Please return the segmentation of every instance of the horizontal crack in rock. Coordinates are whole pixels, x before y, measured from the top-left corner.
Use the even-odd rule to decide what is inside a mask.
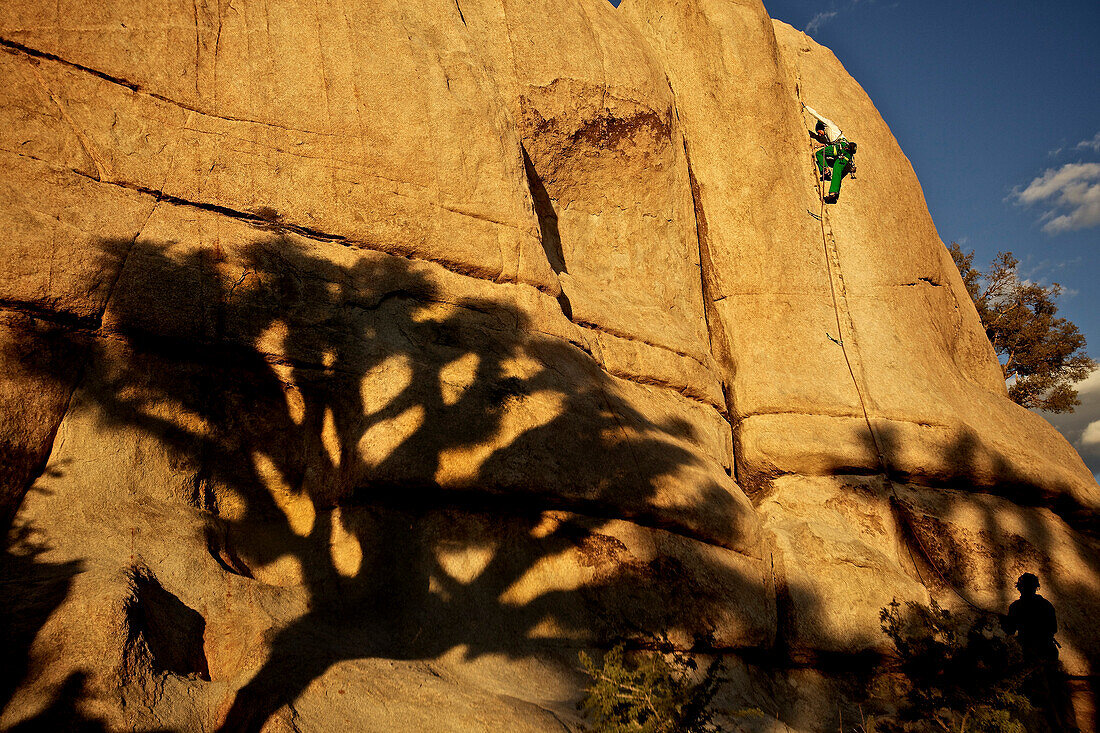
[[[179,101],[158,93],[147,90],[137,83],[63,58],[55,54],[37,49],[9,39],[0,38],[0,47],[6,48],[10,52],[20,53],[33,58],[52,61],[91,75],[115,85],[123,87],[131,91],[201,115],[229,121],[260,125],[295,132],[324,136],[336,136],[336,133],[326,133],[287,126],[271,122],[242,117],[222,115]]]
[[[573,321],[576,326],[589,330],[605,334],[636,343],[640,343],[653,348],[664,350],[677,356],[689,359],[710,370],[708,366],[693,355],[659,344],[655,343],[639,337],[627,334],[621,331],[587,321],[579,321]]]

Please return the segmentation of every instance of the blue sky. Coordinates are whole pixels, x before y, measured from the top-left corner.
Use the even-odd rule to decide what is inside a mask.
[[[1065,288],[1060,313],[1078,325],[1087,338],[1089,355],[1100,360],[1100,3],[1095,0],[949,2],[940,0],[764,0],[770,15],[805,31],[833,51],[874,102],[916,170],[941,238],[976,251],[975,263],[985,267],[999,250],[1011,250],[1020,260],[1023,276],[1045,284],[1060,282]],[[1100,374],[1095,374],[1081,394],[1085,403],[1072,418],[1047,416],[1083,454],[1094,472],[1100,471]],[[844,128],[845,110],[821,110]]]

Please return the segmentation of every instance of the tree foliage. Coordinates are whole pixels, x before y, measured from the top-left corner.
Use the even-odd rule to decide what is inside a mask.
[[[999,252],[985,273],[973,267],[974,252],[964,253],[957,243],[952,242],[949,249],[967,290],[973,300],[988,337],[999,358],[1012,400],[1023,406],[1055,412],[1071,412],[1080,403],[1073,385],[1088,376],[1097,365],[1085,352],[1085,338],[1076,325],[1064,318],[1055,317],[1058,310],[1056,301],[1064,289],[1057,283],[1047,287],[1019,278],[1018,261],[1010,252]]]
[[[879,717],[863,729],[883,733],[1026,733],[1025,722],[1032,719],[1035,710],[1025,693],[1029,672],[1017,643],[1005,635],[993,615],[983,615],[969,622],[932,602],[930,608],[911,602],[903,606],[895,600],[880,612],[882,630],[893,642],[899,658],[899,674],[892,675],[881,683],[877,695],[879,706],[894,709],[894,714]]]
[[[725,680],[723,664],[717,657],[704,670],[700,670],[694,659],[680,652],[627,652],[621,644],[608,651],[599,665],[585,652],[580,653],[582,668],[591,681],[579,706],[590,722],[589,733],[719,733],[722,729],[715,720],[721,711],[712,707],[714,697]]]

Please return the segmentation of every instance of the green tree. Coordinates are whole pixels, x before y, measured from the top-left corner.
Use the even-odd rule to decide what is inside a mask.
[[[711,707],[714,697],[725,680],[720,659],[716,658],[702,671],[689,655],[673,651],[666,654],[655,652],[627,652],[621,644],[608,651],[599,665],[585,652],[580,653],[581,666],[591,682],[578,706],[591,723],[587,730],[591,733],[718,733],[722,730],[715,721],[720,711]],[[752,714],[759,711],[741,711],[732,715]]]
[[[1056,301],[1064,290],[1057,282],[1048,287],[1020,279],[1018,272],[1018,260],[1009,252],[999,252],[985,273],[973,267],[974,252],[964,253],[957,243],[952,242],[949,249],[1001,364],[1011,399],[1022,406],[1054,412],[1071,412],[1080,403],[1074,385],[1088,376],[1098,364],[1085,353],[1085,338],[1076,325],[1064,318],[1055,317],[1058,310]]]

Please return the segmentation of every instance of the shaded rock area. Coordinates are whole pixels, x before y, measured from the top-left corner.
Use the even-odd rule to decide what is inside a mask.
[[[128,634],[127,639],[128,654],[134,657],[128,664],[139,667],[147,667],[154,673],[196,678],[205,681],[211,680],[203,646],[205,622],[201,615],[189,608],[164,589],[147,568],[134,568],[131,574],[132,594],[126,605]]]
[[[1004,611],[1019,572],[1037,572],[1061,617],[1062,659],[1084,706],[1094,693],[1100,645],[1092,620],[1100,613],[1096,483],[1072,448],[1041,418],[1009,402],[994,354],[928,212],[912,168],[869,99],[832,54],[749,0],[552,0],[417,0],[404,3],[102,0],[70,6],[16,0],[0,5],[0,221],[8,241],[0,282],[0,501],[8,537],[0,563],[5,649],[0,724],[11,729],[577,731],[578,650],[662,639],[703,655],[723,655],[732,673],[726,703],[767,711],[755,730],[830,731],[866,697],[873,663],[888,651],[877,612],[893,599]],[[859,176],[827,212],[821,203],[799,101],[831,114],[860,146]]]

